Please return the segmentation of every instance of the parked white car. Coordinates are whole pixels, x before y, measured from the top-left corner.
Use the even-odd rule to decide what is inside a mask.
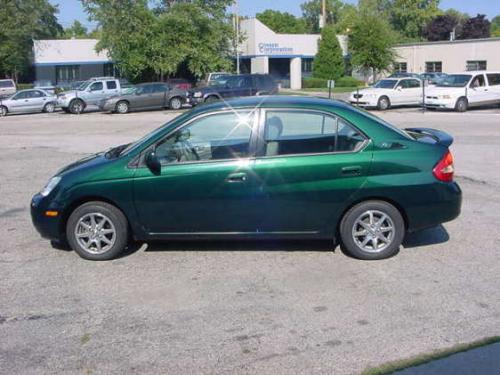
[[[430,108],[453,109],[460,112],[464,112],[471,107],[493,104],[500,104],[500,72],[476,71],[471,71],[455,74],[450,74],[435,86],[426,90],[425,106]]]
[[[377,108],[381,110],[385,110],[395,106],[402,106],[417,105],[421,104],[423,95],[422,88],[422,84],[421,80],[414,78],[386,78],[379,81],[371,87],[357,91],[351,93],[349,100],[351,104],[369,108]]]
[[[15,82],[11,79],[0,79],[0,98],[8,97],[16,93],[16,86]]]
[[[10,113],[48,112],[49,113],[54,112],[56,105],[56,96],[46,91],[39,89],[20,90],[15,94],[5,99],[0,99],[0,116],[5,116]]]

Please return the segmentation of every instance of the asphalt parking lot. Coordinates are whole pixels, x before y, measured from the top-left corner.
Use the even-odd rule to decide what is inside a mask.
[[[365,262],[349,258],[326,242],[181,242],[138,244],[136,252],[110,262],[86,262],[72,252],[53,249],[32,227],[29,212],[30,199],[60,167],[87,154],[136,139],[177,114],[167,111],[113,115],[97,113],[70,115],[60,113],[10,116],[0,119],[0,254],[0,372],[7,374],[63,373],[68,374],[177,373],[232,374],[285,374],[296,373],[333,374],[357,374],[367,367],[500,334],[500,254],[498,249],[500,209],[500,109],[476,110],[461,114],[402,109],[377,114],[400,127],[423,126],[445,130],[455,137],[456,174],[464,195],[462,216],[449,224],[409,236],[397,257],[382,261]]]

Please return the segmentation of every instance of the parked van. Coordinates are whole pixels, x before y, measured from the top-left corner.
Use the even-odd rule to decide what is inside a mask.
[[[0,98],[7,97],[8,97],[16,93],[17,89],[16,88],[15,82],[11,79],[0,79]]]
[[[425,102],[425,106],[430,108],[453,109],[460,112],[464,112],[471,107],[493,104],[500,104],[500,72],[475,71],[466,72],[448,75],[434,86],[426,91]]]

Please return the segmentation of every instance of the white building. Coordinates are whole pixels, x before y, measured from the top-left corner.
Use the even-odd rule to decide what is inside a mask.
[[[282,82],[284,87],[289,85],[292,89],[300,89],[302,82],[302,76],[310,75],[312,71],[312,62],[317,52],[320,35],[316,34],[279,34],[275,32],[255,18],[252,18],[241,21],[241,31],[245,39],[240,47],[242,70],[244,72],[259,73],[269,73]],[[343,51],[344,55],[347,55],[347,41],[345,36],[337,36]]]
[[[395,47],[397,63],[395,67],[395,71],[416,73],[429,72],[442,72],[446,73],[461,72],[469,70],[491,70],[500,71],[500,38],[489,38],[485,39],[460,40],[450,41],[426,42],[399,45]]]
[[[99,76],[107,76],[114,75],[114,66],[106,51],[97,52],[95,48],[98,40],[92,39],[63,39],[59,40],[34,40],[33,50],[34,64],[36,80],[48,80],[56,84],[89,79],[90,77]]]

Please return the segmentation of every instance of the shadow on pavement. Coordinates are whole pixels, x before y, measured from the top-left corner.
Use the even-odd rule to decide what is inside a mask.
[[[448,233],[446,229],[440,224],[439,226],[407,234],[403,242],[403,246],[406,248],[413,248],[417,247],[434,245],[443,243],[447,242],[450,238]]]

